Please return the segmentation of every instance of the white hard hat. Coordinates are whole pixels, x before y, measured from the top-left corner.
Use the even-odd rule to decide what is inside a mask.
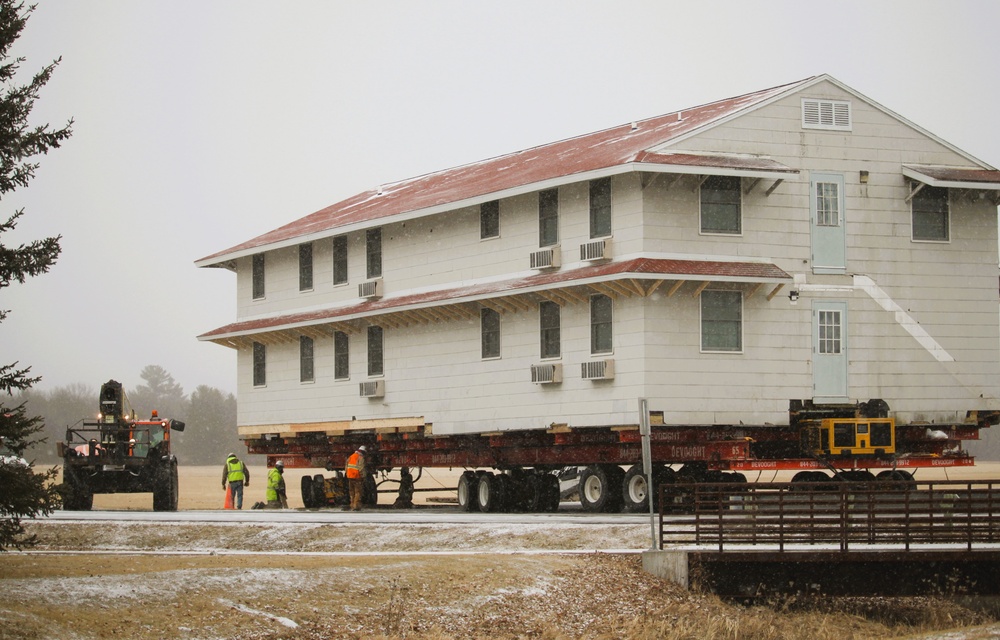
[[[283,461],[282,460],[278,460],[275,464],[276,467],[283,467],[284,465]]]
[[[361,445],[358,449],[360,451],[366,451],[366,449],[365,445]]]

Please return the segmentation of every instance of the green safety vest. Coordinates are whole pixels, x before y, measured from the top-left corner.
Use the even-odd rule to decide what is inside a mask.
[[[226,465],[228,470],[228,474],[227,478],[228,482],[245,481],[244,467],[243,463],[236,457],[232,457],[227,459]]]
[[[278,494],[284,492],[284,480],[282,474],[275,468],[271,468],[268,474],[268,480],[265,495],[266,501],[274,501],[278,500]]]

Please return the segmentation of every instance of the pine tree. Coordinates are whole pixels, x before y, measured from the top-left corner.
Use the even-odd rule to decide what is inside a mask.
[[[19,37],[34,7],[15,0],[0,0],[0,199],[19,188],[26,188],[38,167],[38,157],[59,146],[71,136],[72,119],[61,129],[51,129],[48,124],[30,127],[28,119],[41,88],[47,83],[60,60],[56,60],[44,67],[25,84],[19,84],[17,76],[24,58],[11,58],[11,48]],[[33,463],[23,459],[26,448],[40,442],[38,435],[43,429],[42,418],[27,416],[24,402],[14,407],[5,406],[4,398],[11,398],[14,392],[29,389],[42,378],[30,376],[30,368],[14,363],[0,365],[0,488],[0,552],[11,547],[19,549],[36,543],[35,536],[27,536],[21,519],[50,513],[60,500],[53,485],[56,469],[36,474]],[[24,209],[15,211],[5,222],[0,223],[0,289],[47,272],[60,255],[60,236],[46,238],[11,248],[2,243],[3,234],[13,231]],[[0,309],[0,323],[10,311]]]

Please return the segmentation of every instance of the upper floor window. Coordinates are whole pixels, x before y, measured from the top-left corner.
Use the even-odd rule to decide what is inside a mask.
[[[487,202],[480,204],[480,215],[481,239],[496,238],[500,236],[500,204],[498,200]]]
[[[590,238],[609,237],[612,233],[611,177],[591,180],[589,184],[590,219]]]
[[[539,247],[549,247],[557,244],[559,239],[558,226],[558,189],[549,189],[539,192]]]
[[[349,337],[347,333],[340,331],[334,331],[334,375],[335,379],[348,379],[350,375]]]
[[[367,229],[366,236],[366,276],[368,279],[377,278],[382,276],[382,239],[381,228]]]
[[[347,284],[348,280],[348,249],[347,236],[337,236],[333,238],[333,285]]]
[[[611,298],[602,294],[591,296],[591,354],[607,354],[613,352],[613,334],[612,315],[613,307]]]
[[[266,347],[263,343],[253,342],[252,347],[252,370],[253,386],[257,387],[266,385]]]
[[[299,287],[300,291],[307,291],[313,289],[313,262],[312,243],[299,244]]]
[[[265,294],[265,255],[261,253],[253,255],[252,260],[252,295],[253,299],[262,299]]]
[[[714,351],[737,352],[742,351],[742,293],[738,291],[706,290],[701,293],[701,345],[702,351]]]
[[[367,332],[368,366],[368,376],[379,376],[384,374],[383,337],[383,329],[379,326],[369,326]]]
[[[912,221],[912,240],[948,242],[950,238],[949,221],[949,194],[947,188],[939,187],[923,186],[913,197],[911,201]]]
[[[701,232],[706,233],[729,234],[739,235],[742,231],[741,224],[741,179],[737,176],[710,176],[702,184],[700,190],[701,214]]]
[[[561,354],[560,315],[560,306],[552,301],[541,301],[539,305],[540,331],[540,358],[558,358]]]
[[[500,315],[497,311],[487,308],[481,308],[481,357],[484,359],[495,358],[499,358],[501,354],[500,349]]]
[[[300,382],[314,382],[314,340],[310,337],[304,336],[300,336]]]
[[[839,130],[850,131],[852,127],[851,101],[803,98],[801,102],[802,110],[802,127],[809,129]]]

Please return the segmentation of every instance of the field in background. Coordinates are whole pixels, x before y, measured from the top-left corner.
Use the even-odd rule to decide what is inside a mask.
[[[215,466],[179,466],[179,510],[223,509],[225,494],[222,485],[223,464]],[[417,489],[440,489],[432,492],[417,491],[414,495],[414,504],[455,500],[455,488],[463,469],[425,469],[416,484]],[[915,478],[921,480],[1000,479],[1000,463],[991,462],[969,467],[916,469]],[[94,509],[152,509],[152,493],[139,494],[99,494],[94,497]],[[284,472],[290,508],[303,508],[300,488],[303,475],[322,474],[329,477],[330,473],[320,469],[289,469]],[[258,501],[264,501],[267,473],[266,467],[250,466],[251,484],[244,492],[244,510]],[[763,472],[759,474],[746,474],[750,482],[783,482],[791,480],[792,472]],[[379,493],[379,505],[390,506],[395,499],[396,483],[388,482],[380,485],[380,490],[391,490],[392,493]],[[399,477],[393,473],[390,477]]]

